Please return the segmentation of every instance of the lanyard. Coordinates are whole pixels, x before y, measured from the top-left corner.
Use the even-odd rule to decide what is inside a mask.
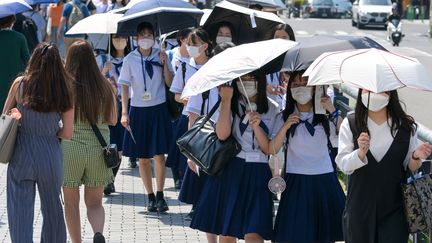
[[[140,52],[141,60],[141,65],[143,78],[144,84],[144,91],[147,92],[146,78],[145,74],[144,65],[143,56],[141,52],[141,51],[138,50],[139,54]]]

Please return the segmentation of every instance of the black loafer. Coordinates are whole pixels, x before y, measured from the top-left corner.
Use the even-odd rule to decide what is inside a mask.
[[[168,211],[169,209],[167,204],[165,200],[166,199],[162,199],[158,200],[156,204],[157,210],[159,213]]]
[[[113,183],[109,183],[109,184],[105,186],[104,190],[104,194],[106,195],[110,195],[110,194],[115,192],[115,187]]]
[[[137,167],[137,163],[135,158],[131,158],[130,157],[129,162],[128,164],[130,168],[136,168]]]
[[[180,189],[181,188],[182,180],[180,179],[178,180],[176,180],[175,183],[175,189]]]
[[[147,211],[150,212],[157,212],[158,210],[156,205],[156,201],[154,200],[150,200],[148,205],[147,207]]]
[[[104,237],[100,232],[96,232],[98,233],[95,233],[93,240],[93,243],[104,243],[106,242]]]

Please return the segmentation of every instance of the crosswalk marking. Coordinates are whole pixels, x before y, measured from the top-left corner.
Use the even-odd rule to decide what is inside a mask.
[[[296,35],[308,35],[308,32],[307,31],[297,30],[299,31],[295,31]]]
[[[348,35],[348,33],[344,31],[335,31],[335,34],[338,35]]]

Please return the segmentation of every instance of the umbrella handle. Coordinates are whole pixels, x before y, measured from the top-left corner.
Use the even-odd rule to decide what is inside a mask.
[[[254,111],[254,110],[251,105],[249,98],[249,97],[246,96],[248,95],[244,96],[246,97],[247,102],[250,109],[250,111]],[[245,94],[248,94],[246,93],[246,89],[245,88],[242,80],[241,77],[239,77],[240,83]]]
[[[255,16],[257,15],[256,12],[253,12],[250,14],[251,26],[254,30],[257,26]]]

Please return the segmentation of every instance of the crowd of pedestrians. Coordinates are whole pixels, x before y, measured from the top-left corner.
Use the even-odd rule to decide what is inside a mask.
[[[402,109],[396,90],[376,94],[360,88],[354,114],[346,118],[341,117],[330,96],[325,94],[319,100],[327,114],[316,114],[315,109],[315,88],[307,86],[307,78],[301,77],[305,70],[265,74],[259,70],[243,75],[229,83],[195,96],[182,99],[181,94],[188,80],[214,56],[236,45],[237,36],[231,23],[221,21],[211,33],[199,27],[179,30],[175,38],[159,43],[154,26],[146,22],[139,24],[134,37],[115,35],[65,36],[66,31],[79,21],[93,13],[102,13],[125,6],[126,0],[102,0],[92,8],[91,1],[71,0],[45,6],[35,6],[33,11],[23,14],[24,18],[31,18],[37,27],[36,35],[39,41],[30,55],[27,37],[11,29],[17,20],[15,16],[0,18],[0,52],[9,58],[0,60],[0,104],[4,112],[16,107],[22,115],[16,146],[7,171],[7,202],[11,242],[32,242],[36,185],[40,196],[43,219],[41,242],[66,242],[67,232],[73,243],[81,243],[80,188],[84,184],[84,199],[95,242],[104,242],[105,215],[102,198],[116,191],[114,181],[119,167],[107,168],[95,130],[100,132],[107,143],[116,144],[120,161],[122,156],[130,157],[132,168],[136,157],[147,200],[147,212],[169,213],[169,206],[164,197],[166,167],[170,167],[181,202],[193,205],[188,215],[191,221],[190,227],[206,233],[208,242],[235,242],[238,238],[250,242],[272,241],[301,243],[345,241],[351,243],[394,242],[407,243],[408,232],[403,212],[400,184],[405,178],[406,170],[416,171],[431,153],[432,145],[417,145],[416,122]],[[241,151],[227,166],[220,176],[209,176],[180,153],[175,141],[191,128],[197,118],[216,109],[210,119],[216,124],[216,135],[222,141],[233,136],[241,146]],[[269,155],[276,156],[283,149],[282,175],[288,185],[280,197],[269,190],[268,183],[275,173],[269,165]],[[281,24],[268,31],[268,37],[295,41],[294,30],[287,24]],[[168,92],[173,93],[177,102],[183,104],[182,114],[175,120],[171,119],[167,106]],[[336,166],[350,177],[347,197],[338,179]],[[335,159],[328,152],[337,147],[340,151]],[[274,200],[280,200],[276,214]],[[64,193],[64,207],[59,198]],[[152,167],[156,180],[153,187]],[[197,6],[202,6],[204,1],[196,1]]]

